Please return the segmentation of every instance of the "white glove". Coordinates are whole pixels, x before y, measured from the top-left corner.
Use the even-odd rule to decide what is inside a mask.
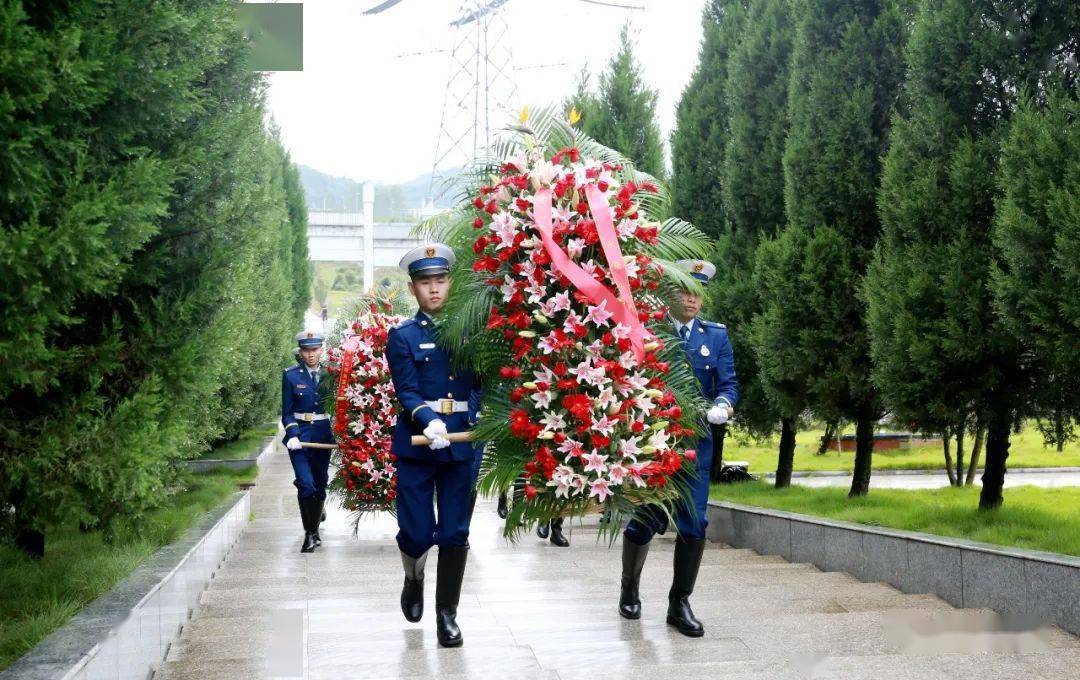
[[[707,414],[707,419],[710,424],[719,425],[727,423],[729,419],[729,415],[728,406],[725,404],[717,404],[710,408]]]
[[[423,431],[423,435],[432,441],[428,447],[434,450],[440,449],[448,447],[451,443],[445,436],[448,432],[445,423],[439,419],[434,419]]]
[[[294,436],[286,441],[286,446],[288,450],[292,451],[301,449],[302,445],[298,437]]]

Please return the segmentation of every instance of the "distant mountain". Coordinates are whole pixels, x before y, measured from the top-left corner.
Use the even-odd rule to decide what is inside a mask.
[[[345,177],[336,177],[301,164],[299,168],[301,181],[305,191],[309,210],[346,211],[357,211],[361,210],[362,182]],[[375,219],[381,221],[397,219],[410,220],[422,206],[428,195],[432,174],[427,173],[400,183],[375,182]],[[450,196],[444,196],[433,202],[436,208],[450,207]],[[452,174],[461,170],[456,168],[445,172]],[[440,188],[436,184],[435,193]]]

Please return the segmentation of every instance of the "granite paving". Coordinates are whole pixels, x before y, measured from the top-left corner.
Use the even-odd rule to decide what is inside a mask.
[[[1080,662],[1080,640],[1054,627],[1020,627],[987,609],[958,610],[934,595],[906,594],[883,583],[863,583],[851,576],[712,543],[707,547],[692,605],[707,629],[703,639],[687,639],[665,624],[666,596],[671,577],[673,535],[656,537],[642,578],[643,617],[629,622],[618,617],[620,546],[610,544],[598,531],[598,517],[592,516],[570,526],[571,548],[557,548],[531,534],[512,544],[504,539],[493,501],[481,499],[474,514],[469,561],[458,615],[465,641],[460,649],[440,649],[435,638],[433,610],[437,549],[429,556],[425,620],[415,624],[404,621],[398,606],[402,575],[393,516],[366,517],[354,528],[348,512],[328,504],[329,516],[322,529],[323,546],[314,554],[300,555],[301,533],[290,464],[282,447],[261,469],[252,496],[253,519],[155,676],[156,680],[203,680],[248,678],[594,680],[600,677],[773,679],[907,679],[1076,678]]]

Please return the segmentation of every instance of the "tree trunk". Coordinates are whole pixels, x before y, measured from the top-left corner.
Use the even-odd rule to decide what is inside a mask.
[[[863,496],[868,493],[872,462],[872,457],[874,446],[874,429],[875,419],[871,413],[861,413],[856,419],[856,448],[854,470],[849,497]]]
[[[45,546],[45,533],[34,528],[31,518],[26,516],[23,502],[26,496],[24,489],[22,486],[12,490],[11,497],[11,502],[14,509],[14,539],[15,547],[32,558],[39,559],[44,556]]]
[[[955,477],[954,470],[953,461],[951,453],[951,430],[947,426],[942,436],[944,457],[945,461],[945,468],[949,481],[950,486],[956,486],[957,482]]]
[[[982,478],[982,487],[979,505],[980,509],[992,509],[1000,506],[1004,500],[1002,492],[1006,470],[1006,463],[1009,453],[1012,419],[1010,409],[1002,404],[1002,400],[997,400],[993,412],[990,412],[985,443],[986,449],[986,460]]]
[[[778,460],[775,481],[775,488],[785,488],[790,486],[795,448],[795,437],[796,431],[794,418],[785,418],[781,420],[782,427],[778,455]]]
[[[830,421],[826,423],[825,431],[821,439],[817,453],[817,455],[824,455],[827,451],[830,444],[837,431],[838,423],[837,421]]]
[[[955,485],[959,487],[963,484],[965,466],[964,465],[964,447],[965,427],[962,422],[956,429],[956,450]]]
[[[710,481],[713,483],[719,483],[723,464],[723,455],[724,441],[726,437],[727,425],[710,425],[713,447],[712,458],[710,472]]]
[[[976,419],[976,425],[975,436],[972,449],[970,462],[968,467],[967,474],[964,484],[966,486],[971,486],[973,482],[978,469],[979,462],[985,437],[985,429],[982,424],[981,419]]]
[[[1056,444],[1056,452],[1063,453],[1065,444],[1066,434],[1066,428],[1067,420],[1063,409],[1056,409],[1054,415],[1054,424]]]

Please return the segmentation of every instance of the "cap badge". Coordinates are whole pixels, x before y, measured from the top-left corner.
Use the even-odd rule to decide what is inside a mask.
[[[436,249],[433,247],[430,247],[426,248],[425,253],[426,257],[434,257],[436,253]]]
[[[704,264],[702,263],[695,263],[693,267],[693,272],[696,273],[700,273],[702,272],[704,268]]]

